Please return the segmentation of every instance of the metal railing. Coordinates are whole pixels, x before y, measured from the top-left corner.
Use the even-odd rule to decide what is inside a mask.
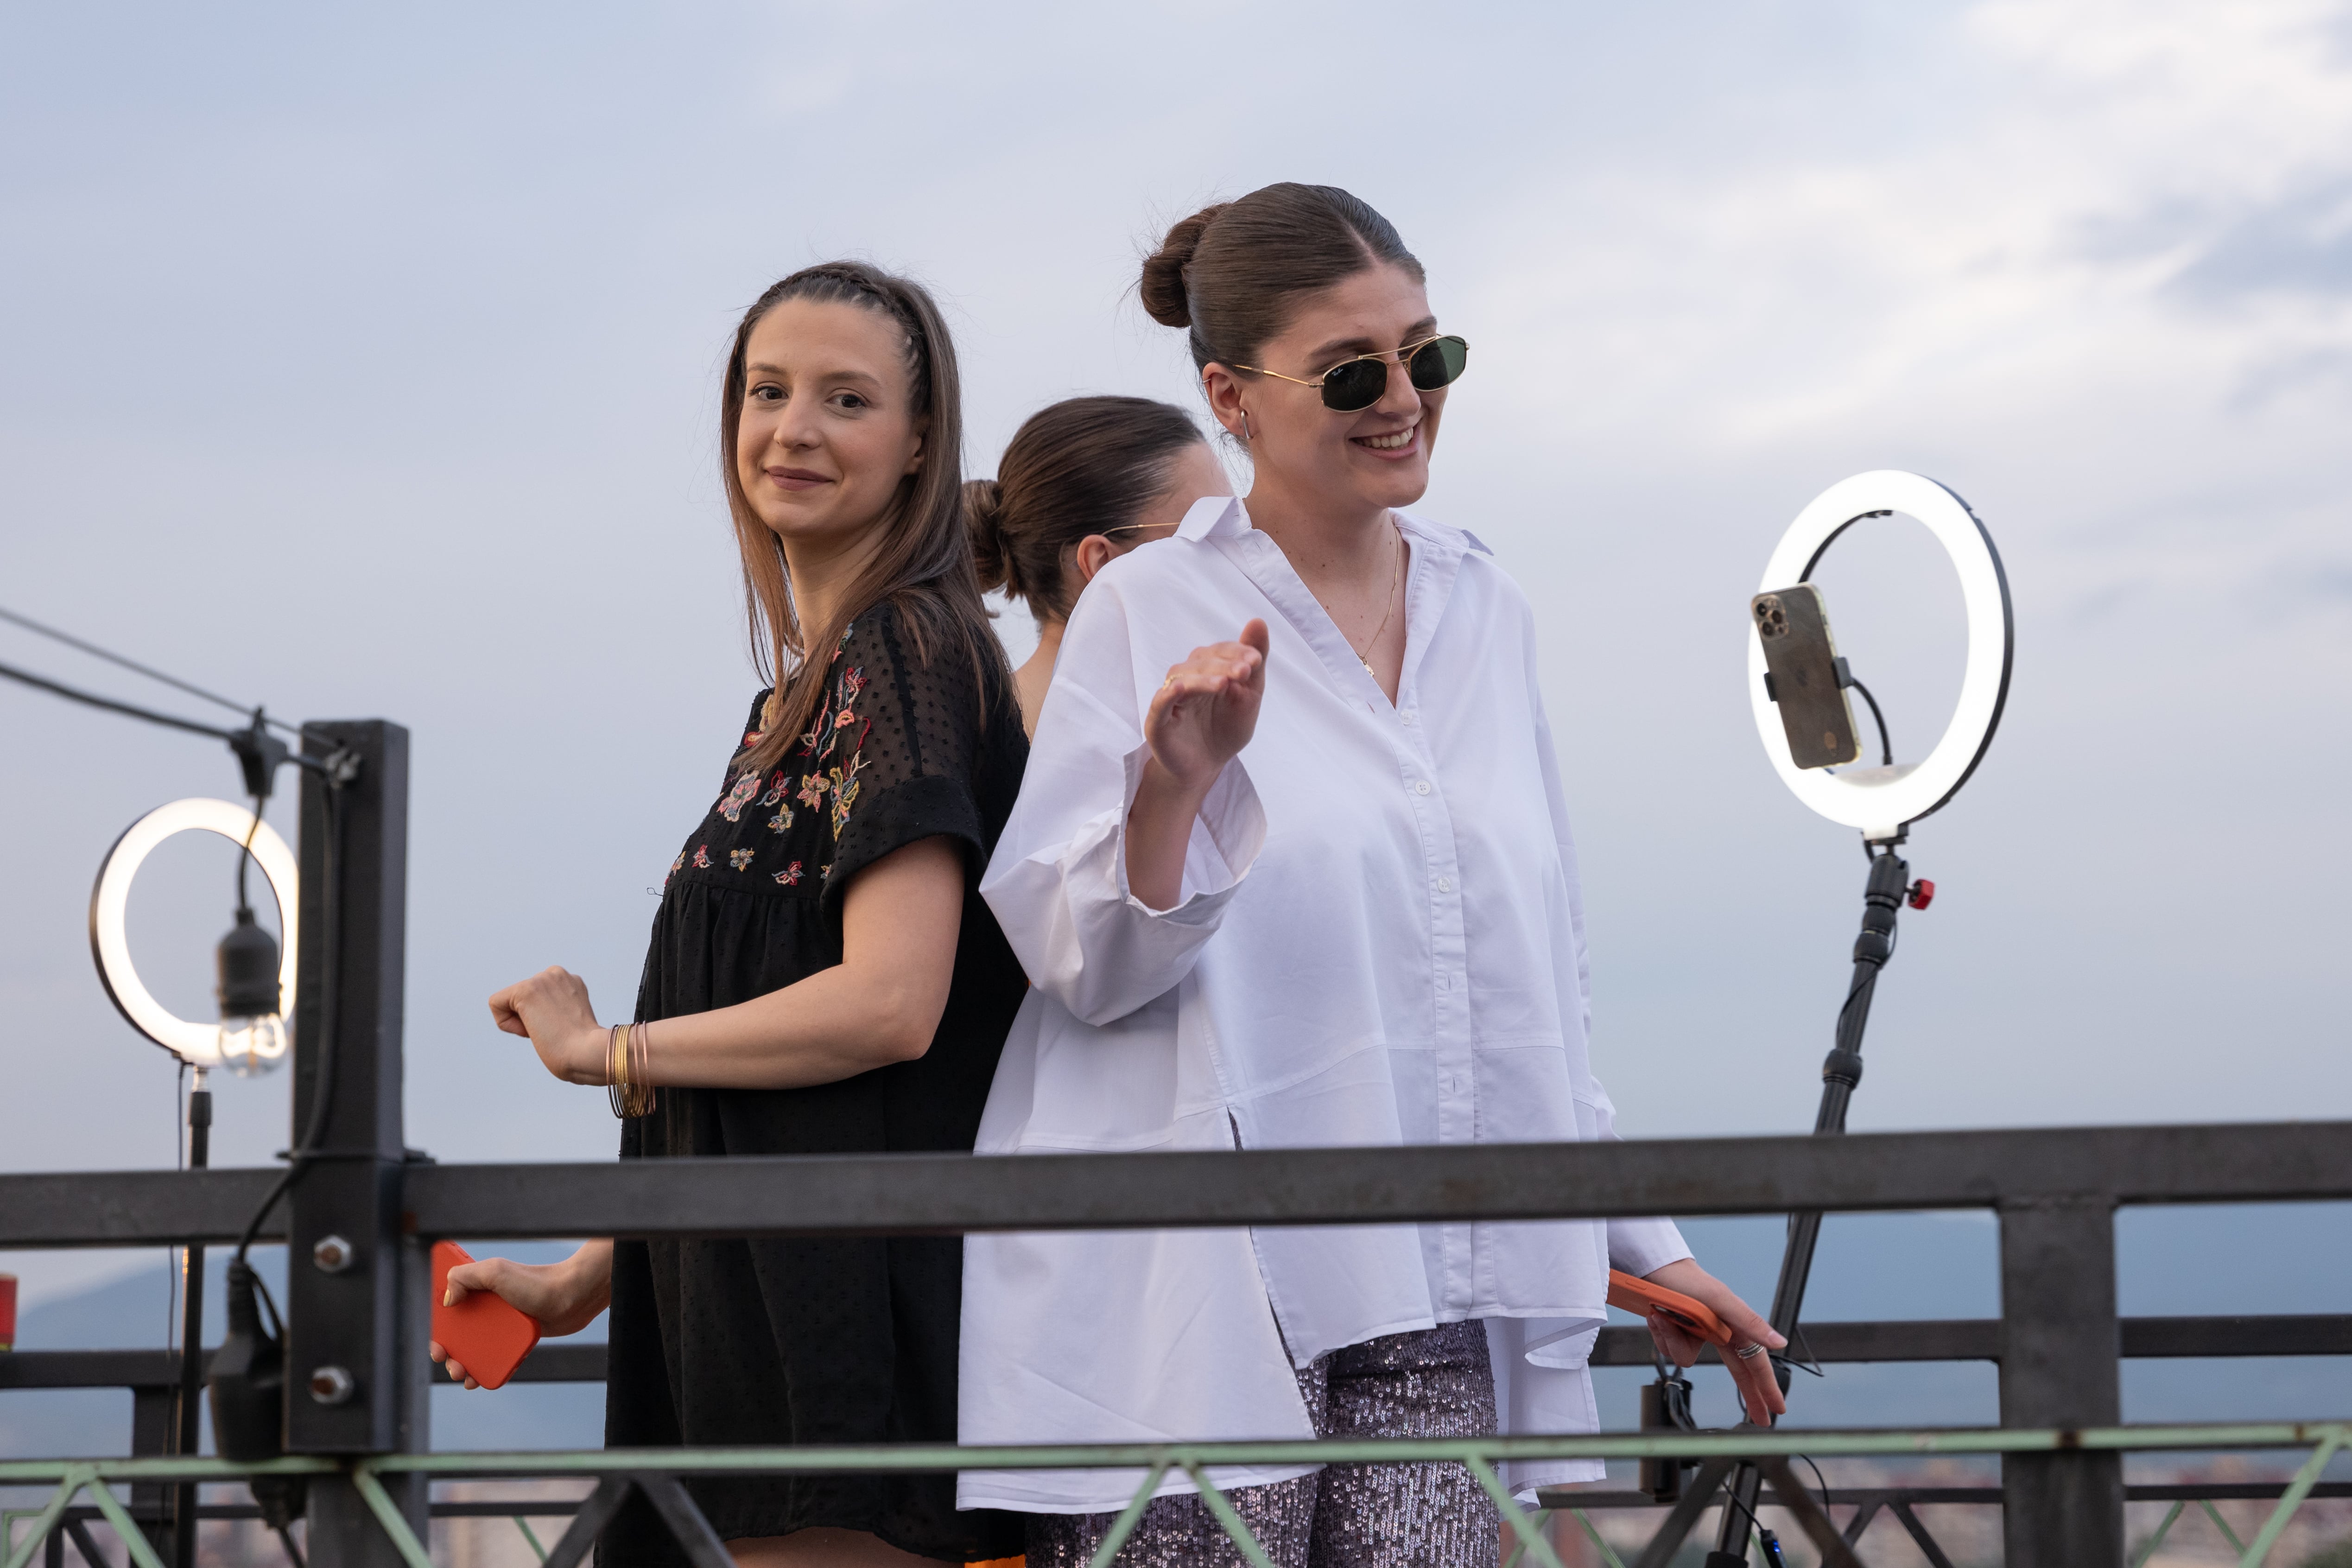
[[[86,1489],[143,1568],[159,1568],[170,1531],[147,1532],[107,1488],[120,1481],[137,1489],[280,1474],[310,1477],[307,1543],[315,1568],[422,1568],[431,1477],[582,1475],[601,1479],[547,1562],[568,1568],[632,1487],[650,1500],[701,1568],[728,1568],[727,1555],[678,1479],[696,1474],[1095,1468],[1139,1471],[1139,1486],[1100,1563],[1170,1470],[1189,1473],[1251,1563],[1265,1558],[1207,1478],[1223,1465],[1384,1461],[1461,1464],[1480,1479],[1535,1562],[1559,1562],[1536,1520],[1505,1496],[1496,1466],[1529,1458],[1756,1459],[1769,1479],[1789,1455],[1998,1454],[2011,1568],[2123,1563],[2124,1451],[2302,1447],[2311,1454],[2243,1560],[2259,1563],[2347,1435],[2342,1425],[2280,1423],[2142,1426],[2120,1425],[2119,1359],[2126,1354],[2344,1353],[2345,1319],[2118,1319],[2113,1218],[2119,1205],[2352,1199],[2352,1123],[2039,1130],[1655,1142],[989,1158],[941,1154],[527,1165],[437,1165],[412,1155],[401,1138],[401,1047],[406,774],[404,731],[375,721],[312,726],[305,745],[350,747],[365,763],[344,799],[336,984],[321,985],[323,955],[306,942],[296,1027],[294,1125],[305,1127],[321,1080],[319,1039],[336,1041],[322,1151],[260,1234],[289,1244],[287,1370],[298,1390],[316,1367],[347,1369],[355,1395],[331,1406],[295,1394],[286,1407],[286,1458],[254,1466],[173,1456],[0,1462],[0,1485],[47,1484],[53,1493],[4,1566],[20,1568]],[[1349,1442],[718,1449],[496,1455],[427,1453],[428,1244],[437,1238],[890,1236],[1003,1231],[1557,1219],[1560,1218],[1988,1208],[1999,1217],[2002,1317],[1975,1323],[1809,1325],[1808,1344],[1823,1359],[1992,1359],[1999,1366],[2001,1426],[1990,1429],[1606,1435]],[[0,1248],[159,1246],[235,1238],[278,1177],[271,1171],[0,1175]],[[322,931],[324,819],[317,780],[305,775],[301,929]],[[1828,1562],[1857,1561],[1801,1489],[1773,1487]],[[123,1360],[105,1373],[138,1389],[169,1386],[169,1364]],[[346,1241],[346,1266],[310,1268],[312,1244],[330,1234]],[[540,1368],[589,1371],[587,1347],[550,1347]],[[1663,1530],[1641,1565],[1658,1568],[1673,1547]],[[17,1363],[91,1376],[94,1362]],[[1623,1365],[1627,1342],[1603,1334],[1601,1356]]]

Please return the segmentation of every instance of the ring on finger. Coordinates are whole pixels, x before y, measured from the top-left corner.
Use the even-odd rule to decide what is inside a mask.
[[[1734,1354],[1743,1362],[1750,1360],[1766,1350],[1766,1346],[1759,1342],[1752,1342],[1745,1345],[1734,1347]]]

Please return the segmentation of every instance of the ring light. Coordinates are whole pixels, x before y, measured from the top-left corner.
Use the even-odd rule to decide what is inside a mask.
[[[92,895],[89,921],[92,953],[110,997],[133,1028],[193,1066],[208,1068],[221,1065],[220,1026],[182,1020],[162,1005],[139,979],[128,946],[126,922],[128,897],[137,870],[157,846],[184,831],[210,831],[242,845],[250,830],[252,856],[270,885],[279,909],[282,937],[279,975],[283,1013],[290,1016],[294,1007],[298,929],[298,863],[283,838],[247,807],[218,799],[191,798],[167,804],[142,816],[121,836],[103,862]]]
[[[1947,731],[1924,761],[1888,766],[1799,769],[1790,756],[1781,720],[1765,688],[1766,659],[1752,626],[1748,640],[1748,689],[1760,739],[1780,777],[1805,805],[1832,821],[1860,829],[1868,840],[1897,838],[1905,826],[1940,808],[1969,778],[1989,744],[2002,713],[2011,665],[2013,618],[2004,572],[1990,536],[1959,497],[1934,480],[1909,472],[1881,470],[1856,475],[1830,488],[1801,511],[1777,545],[1764,573],[1759,592],[1780,590],[1809,579],[1831,543],[1855,521],[1893,512],[1905,513],[1923,522],[1944,547],[1961,582],[1968,635],[1967,659],[1958,702]]]

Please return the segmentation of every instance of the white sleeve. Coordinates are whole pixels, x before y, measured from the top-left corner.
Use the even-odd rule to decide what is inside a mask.
[[[1264,844],[1266,822],[1256,793],[1239,758],[1226,764],[1191,828],[1178,903],[1167,911],[1153,910],[1131,894],[1128,882],[1123,828],[1150,752],[1141,731],[1125,616],[1115,594],[1088,594],[1066,633],[1020,795],[980,887],[1033,984],[1088,1025],[1108,1025],[1171,990],[1188,974]]]

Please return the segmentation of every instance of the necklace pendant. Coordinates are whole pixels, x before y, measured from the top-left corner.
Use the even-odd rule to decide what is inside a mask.
[[[1367,660],[1360,659],[1360,663],[1367,674],[1373,677],[1377,681],[1377,673]]]

